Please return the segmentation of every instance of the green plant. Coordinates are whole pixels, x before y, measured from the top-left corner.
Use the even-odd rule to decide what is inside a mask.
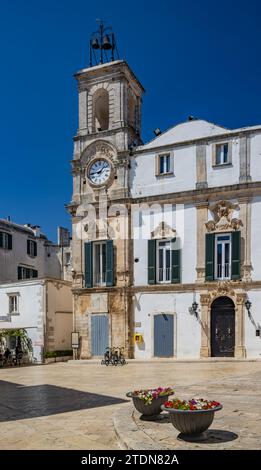
[[[44,354],[44,358],[52,358],[68,356],[73,356],[73,351],[71,350],[57,350],[55,351],[46,351]]]

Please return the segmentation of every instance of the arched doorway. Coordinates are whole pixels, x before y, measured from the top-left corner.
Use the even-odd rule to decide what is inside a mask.
[[[211,306],[211,357],[233,357],[235,348],[235,307],[233,301],[228,297],[223,296],[214,300]]]

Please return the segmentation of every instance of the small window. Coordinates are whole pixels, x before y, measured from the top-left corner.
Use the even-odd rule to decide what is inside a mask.
[[[31,240],[27,240],[27,253],[29,256],[36,257],[37,255],[37,243],[35,241]]]
[[[68,252],[66,253],[65,254],[65,263],[67,266],[71,264],[71,254],[72,253]]]
[[[16,295],[9,295],[9,314],[18,313],[18,296]]]
[[[216,157],[215,164],[218,165],[223,165],[229,163],[228,156],[228,143],[225,143],[221,144],[217,144],[216,147]]]
[[[12,248],[12,235],[8,233],[2,232],[0,232],[0,248],[2,248],[7,250],[11,250]]]
[[[160,155],[159,158],[159,174],[165,174],[170,173],[170,155],[168,154],[164,155]]]

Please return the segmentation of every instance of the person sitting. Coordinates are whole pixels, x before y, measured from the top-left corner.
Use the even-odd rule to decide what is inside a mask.
[[[23,352],[20,346],[18,344],[15,349],[15,355],[16,365],[21,365],[21,360],[23,356]]]

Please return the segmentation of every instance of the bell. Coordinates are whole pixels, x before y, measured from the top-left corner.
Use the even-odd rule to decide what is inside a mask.
[[[99,43],[97,38],[93,38],[92,41],[92,48],[94,49],[98,49],[100,48]]]
[[[104,50],[108,50],[112,48],[112,46],[110,42],[110,39],[108,35],[105,35],[103,39],[103,42],[102,47]]]

